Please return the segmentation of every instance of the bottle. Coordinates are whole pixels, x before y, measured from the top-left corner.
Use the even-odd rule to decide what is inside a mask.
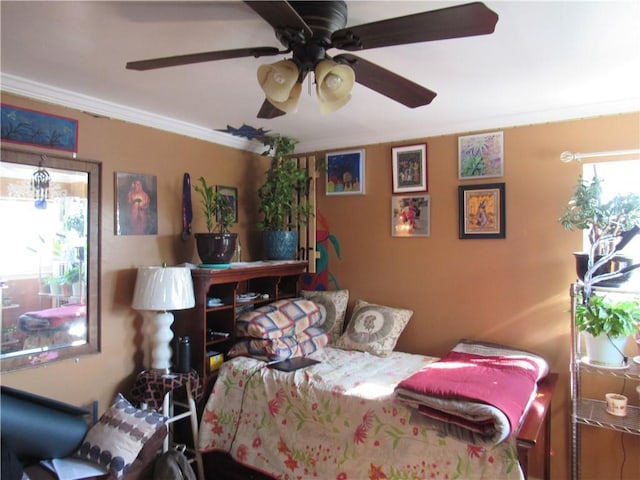
[[[241,246],[240,241],[238,238],[236,245],[236,250],[235,254],[236,262],[241,262]]]
[[[176,371],[179,373],[189,373],[191,369],[191,350],[190,339],[189,335],[184,337],[179,337],[178,340],[176,356],[177,359],[176,364]]]

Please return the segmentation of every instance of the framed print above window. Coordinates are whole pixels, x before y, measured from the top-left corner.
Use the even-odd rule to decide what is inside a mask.
[[[392,226],[391,230],[392,236],[403,237],[430,236],[430,195],[403,196],[392,196]]]
[[[395,147],[392,148],[392,193],[428,192],[427,153],[426,144],[418,145]]]
[[[217,185],[216,188],[216,192],[220,193],[228,199],[235,213],[234,223],[238,223],[238,191],[236,187],[233,187]],[[218,222],[222,222],[220,217],[217,213],[216,220]]]
[[[365,193],[365,175],[364,150],[352,150],[354,151],[333,152],[326,155],[326,187],[325,191],[327,196],[336,195],[356,195]]]
[[[459,158],[458,162],[459,180],[475,179],[479,178],[498,177],[504,176],[504,164],[503,131],[494,132],[475,135],[464,136],[458,137],[458,154]]]
[[[459,239],[506,238],[505,205],[505,183],[488,184],[458,187],[459,205]]]

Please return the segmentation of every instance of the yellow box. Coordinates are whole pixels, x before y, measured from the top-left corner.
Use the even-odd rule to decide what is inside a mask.
[[[216,352],[208,352],[207,357],[208,355],[209,367],[209,371],[212,372],[216,371],[222,364],[224,361],[224,356],[222,353]]]

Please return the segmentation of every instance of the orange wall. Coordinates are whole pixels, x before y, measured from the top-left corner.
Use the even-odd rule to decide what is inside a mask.
[[[577,163],[563,164],[558,160],[561,151],[588,152],[640,147],[640,114],[623,115],[503,129],[506,161],[504,178],[486,180],[506,183],[506,240],[458,240],[458,184],[484,183],[457,181],[457,135],[408,140],[398,143],[365,146],[366,196],[324,197],[324,182],[319,182],[318,205],[340,243],[342,259],[332,256],[329,267],[343,288],[351,290],[351,306],[357,298],[379,303],[410,308],[416,312],[398,343],[397,349],[441,356],[461,337],[506,343],[541,353],[562,376],[553,404],[553,478],[568,478],[569,459],[568,379],[569,323],[569,284],[574,278],[572,252],[580,249],[581,235],[564,231],[556,221],[572,191],[581,168]],[[257,155],[177,135],[3,94],[2,102],[79,119],[79,157],[103,162],[102,274],[102,353],[2,375],[2,383],[78,404],[98,399],[103,409],[117,391],[128,392],[137,372],[143,368],[142,318],[130,308],[136,266],[198,260],[193,244],[180,241],[182,174],[189,171],[192,181],[203,175],[212,183],[239,187],[240,223],[234,230],[240,233],[244,260],[259,259],[259,235],[254,226],[257,208],[256,190],[267,162]],[[429,191],[432,201],[430,238],[397,238],[391,236],[391,146],[426,142],[428,146]],[[114,176],[115,171],[155,174],[158,180],[159,232],[157,236],[114,236]],[[619,434],[599,429],[583,428],[583,479],[617,478],[622,460],[620,444],[623,438],[627,457],[622,478],[632,479],[640,469],[640,437]],[[597,378],[593,383],[596,396],[606,389],[620,390],[623,382],[601,385]],[[202,231],[204,226],[194,197],[195,231]],[[630,381],[624,390],[634,404],[639,403]]]
[[[397,143],[353,147],[365,149],[366,175],[366,196],[324,196],[321,182],[318,208],[330,223],[330,231],[340,242],[341,260],[332,255],[328,266],[342,288],[349,288],[351,307],[357,297],[375,303],[414,309],[414,314],[398,343],[397,350],[442,355],[461,337],[509,344],[541,353],[561,376],[553,404],[553,478],[568,478],[570,436],[568,374],[570,340],[569,285],[575,278],[572,252],[581,250],[581,234],[564,231],[557,221],[573,190],[582,166],[576,163],[564,164],[559,159],[561,151],[588,152],[638,148],[640,144],[640,114],[632,114],[504,129],[505,177],[459,182],[457,168],[457,135],[409,140]],[[430,237],[400,238],[391,236],[391,146],[427,143],[432,224]],[[506,182],[506,239],[458,240],[458,184]],[[622,459],[619,434],[597,428],[597,434],[584,427],[583,479],[617,478]],[[627,458],[623,478],[636,478],[640,469],[640,436],[624,435]],[[634,382],[627,382],[624,390],[633,404],[639,405]],[[615,392],[623,388],[623,381],[606,385]],[[591,393],[604,399],[605,385]]]

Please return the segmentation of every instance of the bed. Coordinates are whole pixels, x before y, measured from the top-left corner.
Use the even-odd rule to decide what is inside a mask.
[[[549,426],[547,413],[550,395],[541,395],[536,383],[549,372],[545,361],[536,355],[499,346],[462,341],[441,358],[394,351],[395,342],[413,312],[357,301],[346,329],[328,346],[322,336],[310,335],[300,337],[295,325],[302,325],[306,332],[319,326],[309,319],[315,314],[313,307],[296,300],[238,318],[236,333],[252,345],[235,352],[242,354],[223,363],[203,411],[199,431],[199,450],[206,456],[215,452],[228,455],[235,463],[276,479],[425,479],[429,478],[500,479],[526,479],[528,449],[538,441],[541,425]],[[309,358],[320,362],[291,372],[277,370],[272,363],[283,355]],[[290,348],[280,335],[284,331],[303,340],[305,349]],[[517,388],[484,388],[484,384],[509,385],[512,381],[521,382]],[[500,408],[486,408],[483,395],[489,395]],[[342,331],[342,325],[320,325],[325,332]],[[486,369],[481,381],[467,381],[478,371]],[[530,409],[538,415],[525,415],[530,406],[542,399],[544,404]],[[545,473],[548,479],[548,431],[547,427]],[[447,380],[453,373],[459,374],[452,383]],[[473,388],[455,392],[468,383]],[[212,474],[223,474],[218,464]],[[528,432],[526,438],[517,434],[521,429]],[[496,371],[488,363],[497,363]]]
[[[414,478],[516,479],[525,478],[519,463],[517,439],[515,435],[499,443],[469,443],[430,425],[413,421],[414,411],[409,407],[396,401],[394,389],[399,382],[437,359],[432,357],[395,352],[384,359],[367,353],[326,347],[309,356],[322,362],[293,372],[284,372],[269,368],[265,362],[247,357],[239,357],[225,363],[205,407],[200,428],[199,448],[203,453],[217,451],[228,453],[236,462],[275,478],[319,478],[323,479]]]
[[[21,350],[27,350],[58,345],[68,345],[78,342],[86,341],[87,324],[86,315],[86,304],[69,304],[58,307],[22,313],[18,319],[18,327],[25,337]]]

